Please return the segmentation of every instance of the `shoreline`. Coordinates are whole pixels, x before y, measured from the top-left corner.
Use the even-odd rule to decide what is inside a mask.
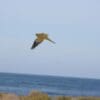
[[[48,94],[40,92],[41,91],[32,91],[27,95],[20,95],[20,96],[14,93],[4,93],[0,92],[0,100],[100,100],[100,97],[94,96],[49,96]]]

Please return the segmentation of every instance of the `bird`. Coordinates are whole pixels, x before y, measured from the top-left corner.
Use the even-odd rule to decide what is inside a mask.
[[[41,32],[40,33],[36,33],[36,37],[37,37],[33,43],[31,49],[34,49],[35,48],[41,43],[45,40],[47,40],[55,44],[56,43],[49,38],[47,33]]]

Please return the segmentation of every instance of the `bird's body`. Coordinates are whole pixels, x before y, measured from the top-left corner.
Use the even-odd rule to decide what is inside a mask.
[[[55,43],[55,42],[48,38],[48,34],[44,33],[36,33],[37,38],[34,42],[31,48],[32,49],[33,49],[45,40],[49,40],[50,42]]]

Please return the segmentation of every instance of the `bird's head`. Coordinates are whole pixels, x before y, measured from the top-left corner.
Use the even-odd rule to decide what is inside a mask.
[[[39,34],[37,32],[36,34],[37,38]]]

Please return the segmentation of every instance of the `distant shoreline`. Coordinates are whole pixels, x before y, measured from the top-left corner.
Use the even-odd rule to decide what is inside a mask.
[[[16,75],[20,75],[33,76],[43,76],[47,77],[45,76],[49,77],[53,77],[66,78],[70,78],[81,79],[85,80],[83,79],[94,80],[100,80],[100,79],[96,78],[92,78],[84,77],[80,77],[68,76],[55,75],[51,75],[41,74],[35,74],[29,73],[31,74],[27,73],[20,73],[8,72],[0,72],[0,74],[9,74]]]

